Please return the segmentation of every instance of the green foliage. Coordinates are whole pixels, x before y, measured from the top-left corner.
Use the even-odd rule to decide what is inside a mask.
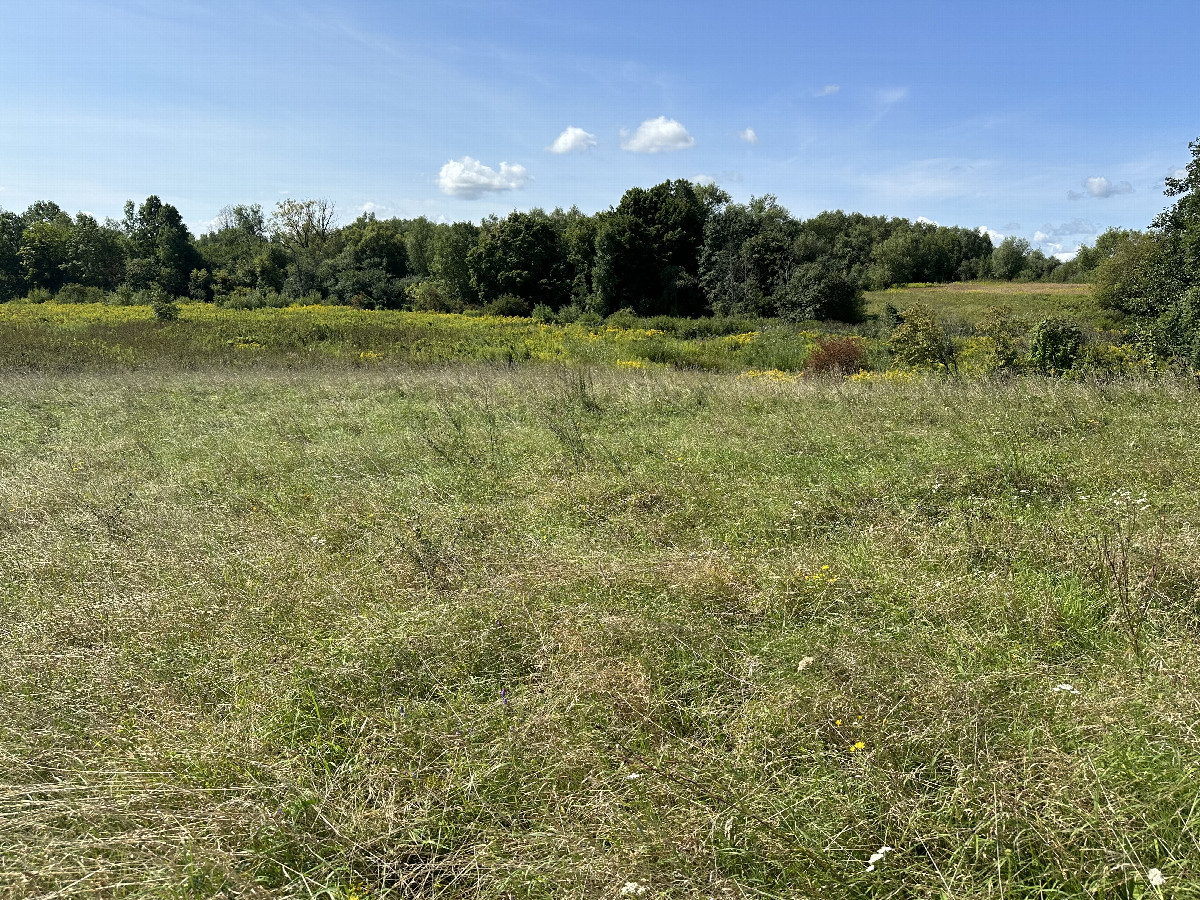
[[[75,284],[68,284],[58,291],[54,298],[55,302],[62,303],[97,303],[106,302],[108,298],[108,292],[98,287]]]
[[[408,286],[405,291],[409,306],[412,310],[444,313],[461,311],[462,305],[443,285],[436,281],[428,280],[417,282]]]
[[[122,226],[128,245],[127,282],[136,289],[158,286],[169,296],[186,296],[191,271],[199,266],[201,258],[193,242],[191,235],[176,207],[164,203],[156,196],[151,196],[140,206],[136,207],[132,201],[127,202]]]
[[[794,321],[831,319],[846,322],[859,322],[863,316],[861,289],[852,281],[824,261],[798,264],[775,297],[774,313],[782,317]]]
[[[1029,362],[1032,368],[1046,374],[1060,374],[1069,370],[1073,367],[1084,346],[1085,340],[1082,331],[1077,324],[1061,318],[1050,318],[1040,321],[1031,334],[1029,352]]]
[[[1014,319],[1011,305],[991,306],[976,326],[976,332],[986,341],[983,364],[984,370],[990,372],[1004,371],[1009,372],[1016,370],[1022,355],[1020,341],[1024,333],[1024,328]]]
[[[179,306],[175,299],[168,294],[161,286],[155,285],[150,291],[149,303],[155,320],[161,323],[175,322],[179,317]]]
[[[1093,296],[1099,306],[1124,315],[1148,317],[1162,315],[1176,302],[1186,286],[1185,276],[1171,242],[1166,236],[1153,232],[1122,232],[1112,244],[1110,253],[1096,265],[1093,275]]]
[[[534,304],[542,304],[556,310],[568,301],[570,285],[565,248],[559,235],[548,217],[538,209],[529,213],[513,212],[505,220],[485,223],[477,242],[467,254],[466,262],[477,296],[488,303],[505,295],[519,296]]]
[[[1009,281],[1017,279],[1025,269],[1027,260],[1031,251],[1029,242],[1025,239],[1009,235],[995,249],[992,254],[990,267],[992,277]]]
[[[517,317],[528,317],[530,313],[530,306],[528,302],[511,294],[504,294],[484,306],[485,314],[496,316]],[[543,309],[548,308],[545,304],[541,304]]]
[[[903,310],[899,315],[900,321],[888,339],[888,348],[894,360],[902,366],[915,369],[949,370],[955,367],[955,349],[942,324],[928,306],[920,304]]]

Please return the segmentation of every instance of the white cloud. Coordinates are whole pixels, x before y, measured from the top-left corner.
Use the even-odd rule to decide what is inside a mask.
[[[697,185],[713,185],[717,183],[717,179],[711,175],[701,174],[692,176],[689,180],[690,182]]]
[[[1076,250],[1065,252],[1054,253],[1053,256],[1063,263],[1069,262],[1077,256],[1079,248],[1076,248]]]
[[[688,148],[694,145],[695,141],[682,124],[675,120],[662,116],[643,122],[631,136],[622,129],[622,149],[633,152],[646,153],[654,153]]]
[[[385,211],[388,208],[383,205],[370,201],[367,201],[358,208],[359,214],[378,214]]]
[[[814,97],[819,98],[834,95],[840,90],[840,86],[836,84],[829,84],[813,92]]]
[[[1087,177],[1082,183],[1085,192],[1068,191],[1068,199],[1075,201],[1090,197],[1097,199],[1105,199],[1112,196],[1132,193],[1134,189],[1128,181],[1112,182],[1104,176]]]
[[[1166,177],[1176,179],[1184,179],[1187,174],[1186,168],[1180,167],[1176,168],[1169,170]],[[0,191],[2,191],[4,187],[0,187]]]
[[[514,190],[522,187],[531,179],[522,165],[510,165],[506,162],[500,162],[499,172],[469,156],[465,156],[460,160],[451,160],[441,167],[437,181],[440,189],[446,194],[467,199],[474,199],[486,194]]]
[[[759,142],[759,138],[753,128],[748,127],[740,132],[739,135],[740,139],[750,144],[756,144]]]
[[[595,135],[575,126],[570,126],[563,131],[547,149],[552,153],[563,154],[574,152],[582,152],[597,145],[597,140]]]
[[[907,87],[902,87],[898,88],[894,88],[882,91],[878,95],[880,102],[889,105],[902,101],[908,97],[909,91]]]
[[[938,222],[927,218],[923,216],[919,216],[915,221],[919,224],[928,224],[930,225],[939,226]]]

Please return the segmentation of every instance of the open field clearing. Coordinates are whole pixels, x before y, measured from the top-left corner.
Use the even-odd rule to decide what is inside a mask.
[[[459,364],[422,369],[226,370],[11,374],[0,385],[0,897],[216,897],[1200,897],[1200,547],[1200,400],[1190,379],[1092,384],[1039,379],[786,382],[675,370]]]
[[[918,285],[867,292],[865,308],[870,315],[881,315],[889,303],[900,309],[919,303],[926,304],[952,327],[964,328],[978,323],[991,307],[1008,306],[1017,318],[1029,324],[1050,316],[1066,316],[1082,324],[1096,326],[1103,323],[1105,315],[1091,300],[1091,287],[1087,284],[1032,282],[973,281],[924,286]]]

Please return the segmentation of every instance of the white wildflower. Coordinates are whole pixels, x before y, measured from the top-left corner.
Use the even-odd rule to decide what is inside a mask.
[[[630,781],[637,780],[642,777],[641,773],[631,773],[625,776],[625,780]]]
[[[645,894],[647,889],[646,886],[634,881],[629,881],[624,884],[620,890],[620,894],[626,896],[639,896]]]
[[[876,868],[875,864],[881,861],[889,853],[894,850],[891,846],[883,845],[874,853],[870,857],[868,861],[867,872],[872,872]]]
[[[1150,868],[1147,873],[1147,881],[1152,887],[1161,888],[1167,880],[1159,868]]]
[[[1068,683],[1060,683],[1053,688],[1053,692],[1060,692],[1078,695],[1079,691],[1072,685]]]
[[[812,665],[815,661],[814,657],[810,656],[806,656],[799,662],[798,671],[803,671]]]

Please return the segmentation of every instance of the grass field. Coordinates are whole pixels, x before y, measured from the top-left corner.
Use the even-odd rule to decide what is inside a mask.
[[[709,372],[605,366],[483,364],[186,368],[170,360],[154,367],[6,374],[0,382],[0,889],[4,897],[883,897],[1200,897],[1200,631],[1200,468],[1195,451],[1200,402],[1191,381],[1068,383],[1047,379],[782,382]]]
[[[1051,316],[1065,316],[1081,324],[1094,327],[1105,323],[1107,317],[1091,302],[1089,284],[1022,282],[985,282],[976,281],[924,286],[913,286],[870,292],[866,296],[866,309],[869,314],[880,315],[889,303],[900,309],[918,303],[926,304],[952,328],[962,331],[979,322],[990,307],[1009,306],[1015,317],[1029,325]]]

